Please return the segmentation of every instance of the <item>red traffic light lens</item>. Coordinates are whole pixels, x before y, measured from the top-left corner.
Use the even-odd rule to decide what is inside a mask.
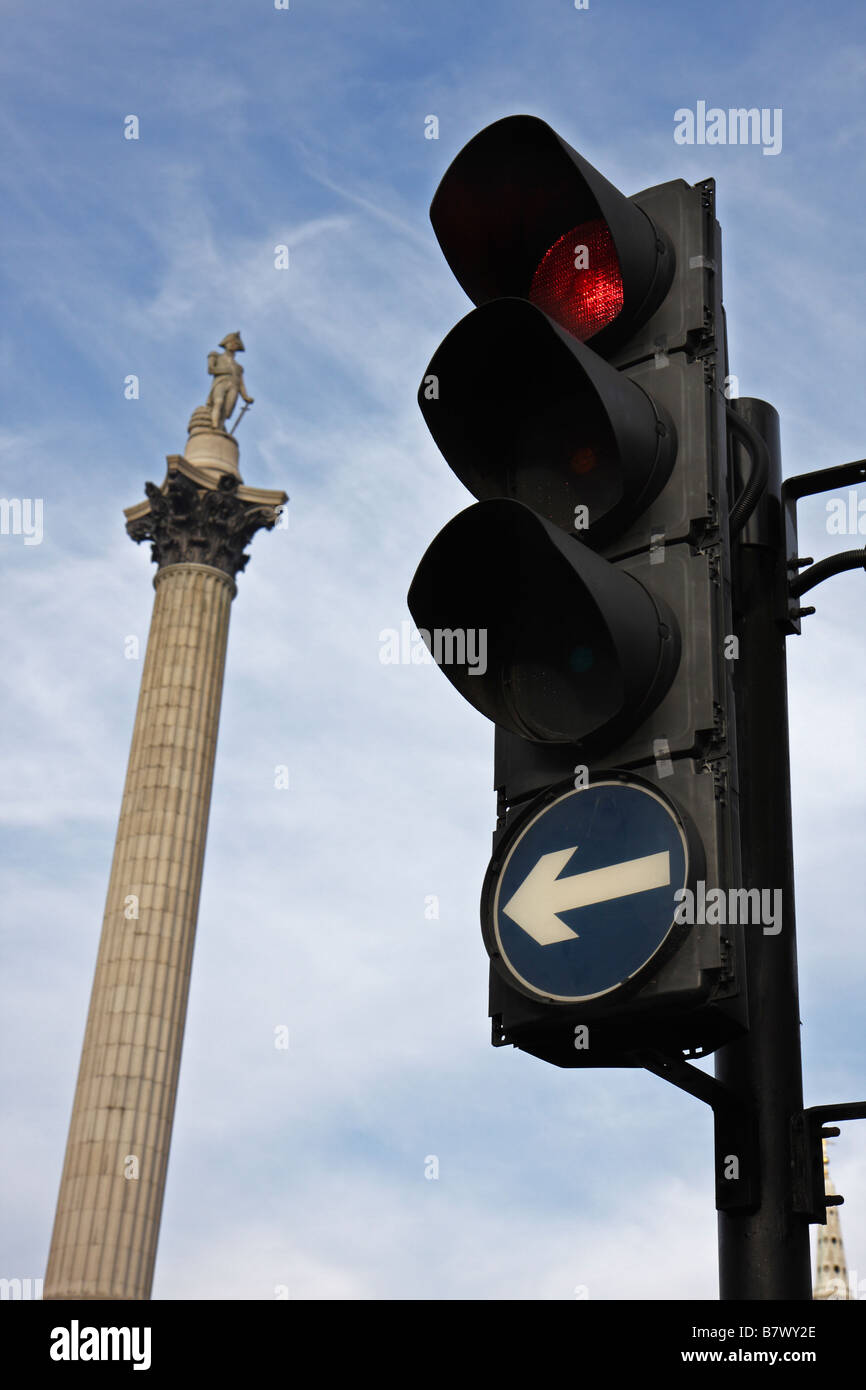
[[[587,341],[616,319],[623,307],[623,281],[614,243],[606,221],[597,219],[580,224],[564,235],[548,250],[534,274],[528,299],[582,341]]]

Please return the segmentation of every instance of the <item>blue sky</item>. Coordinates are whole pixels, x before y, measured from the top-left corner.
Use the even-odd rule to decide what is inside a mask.
[[[487,967],[476,909],[494,821],[491,727],[429,666],[382,666],[378,633],[408,617],[404,595],[421,554],[445,521],[470,500],[433,446],[414,397],[432,351],[469,305],[443,260],[426,217],[430,199],[452,156],[486,123],[516,111],[541,115],[626,194],[674,178],[716,177],[731,362],[741,394],[765,397],[779,409],[787,475],[862,457],[866,27],[860,5],[636,3],[630,0],[418,6],[291,0],[291,7],[157,2],[141,7],[99,3],[4,12],[2,136],[2,495],[44,499],[43,543],[2,535],[3,991],[1,1245],[5,1277],[39,1277],[44,1271],[141,669],[122,655],[127,634],[145,640],[152,601],[150,550],[127,540],[122,512],[184,447],[187,417],[207,394],[206,354],[227,331],[241,328],[252,408],[238,431],[244,480],[291,494],[289,530],[257,537],[235,601],[192,985],[154,1296],[163,1299],[292,1297],[534,1299],[716,1297],[711,1118],[698,1102],[639,1072],[566,1073],[489,1042]],[[788,654],[806,1103],[864,1097],[864,894],[863,573],[830,581]],[[697,103],[782,109],[783,150],[674,143],[674,112]],[[866,1280],[866,1142],[852,1123],[832,1150],[849,1263]],[[823,498],[802,505],[802,550],[818,557],[857,543],[827,535]],[[274,790],[274,765],[289,765],[290,789]],[[275,245],[290,247],[289,270],[274,269]],[[127,115],[139,116],[140,139],[122,138]],[[426,895],[440,897],[439,921],[424,918]],[[124,399],[127,375],[140,376],[140,399]],[[427,115],[439,116],[439,140],[423,138]],[[423,1178],[429,1154],[439,1156],[439,1181]],[[285,1024],[289,1051],[274,1049],[274,1027]]]

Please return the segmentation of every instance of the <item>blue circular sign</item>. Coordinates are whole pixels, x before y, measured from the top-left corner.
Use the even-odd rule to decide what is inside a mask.
[[[623,986],[647,967],[671,939],[679,898],[674,895],[688,885],[691,869],[688,831],[673,805],[649,784],[623,776],[596,781],[546,802],[520,824],[498,872],[492,899],[492,940],[487,944],[525,992],[566,1003],[590,1000]]]

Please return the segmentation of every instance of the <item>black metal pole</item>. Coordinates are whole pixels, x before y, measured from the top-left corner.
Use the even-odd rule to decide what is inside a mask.
[[[718,1212],[720,1291],[721,1300],[807,1300],[812,1298],[808,1217],[794,1211],[792,1119],[803,1110],[790,792],[785,631],[779,617],[779,597],[785,590],[787,561],[781,500],[781,458],[778,414],[766,402],[742,398],[734,407],[766,442],[771,460],[766,493],[732,546],[735,580],[734,607],[739,656],[735,672],[740,807],[744,887],[782,891],[781,930],[753,922],[744,927],[750,1018],[749,1034],[717,1051],[715,1076],[757,1111],[756,1207]],[[736,445],[741,483],[749,468],[745,451]]]

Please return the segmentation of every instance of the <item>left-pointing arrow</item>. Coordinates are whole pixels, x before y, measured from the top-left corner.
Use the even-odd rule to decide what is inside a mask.
[[[562,879],[557,878],[576,850],[577,846],[543,855],[502,910],[541,946],[577,938],[578,934],[563,923],[557,914],[665,886],[670,883],[670,857],[667,851],[584,872]]]

